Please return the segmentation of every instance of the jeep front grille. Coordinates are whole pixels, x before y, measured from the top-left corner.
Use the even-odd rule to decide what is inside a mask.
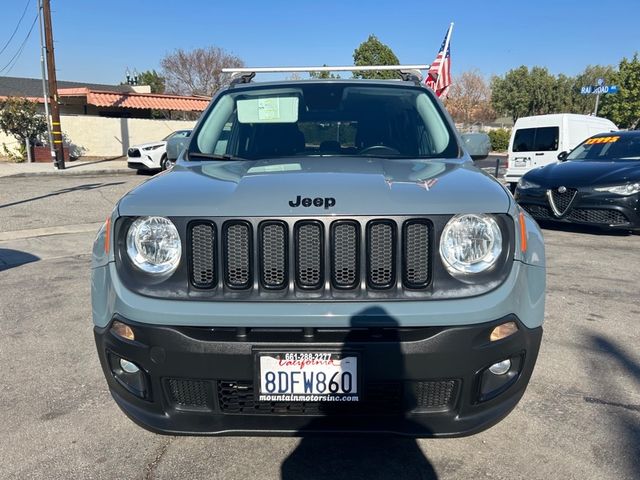
[[[331,228],[331,252],[332,282],[335,287],[341,289],[348,289],[356,287],[359,280],[359,225],[355,222],[347,220],[348,221],[334,222]]]
[[[225,283],[229,288],[238,289],[244,289],[250,287],[252,282],[251,273],[251,267],[252,253],[251,248],[252,240],[251,227],[247,222],[237,221],[231,221],[224,224],[224,251]]]
[[[368,283],[371,287],[382,289],[391,287],[395,278],[395,231],[393,222],[382,220],[376,220],[369,223],[367,230],[367,271]]]
[[[286,287],[287,277],[287,231],[286,224],[273,221],[263,222],[260,226],[260,273],[262,285],[270,289],[277,289]]]
[[[428,223],[422,220],[406,221],[404,226],[403,245],[403,282],[413,288],[423,288],[429,283],[430,277],[429,259],[430,255],[430,232]]]
[[[295,226],[296,274],[296,281],[299,287],[305,289],[317,289],[321,287],[323,282],[323,269],[324,257],[322,224],[313,221],[299,223]]]
[[[224,296],[227,291],[234,298],[241,298],[243,292],[276,296],[293,294],[301,298],[323,298],[328,294],[341,298],[352,298],[368,292],[372,295],[391,294],[400,290],[426,291],[432,282],[433,225],[428,219],[332,219],[318,220],[294,220],[258,219],[254,221],[230,219],[220,221],[201,219],[190,221],[187,234],[187,252],[190,285],[203,294],[207,291]],[[220,232],[220,247],[216,232]]]
[[[215,258],[216,246],[216,234],[215,225],[207,223],[197,223],[191,225],[190,234],[190,245],[192,253],[190,260],[190,264],[191,278],[194,286],[205,289],[214,287],[216,283],[216,273],[217,263]]]

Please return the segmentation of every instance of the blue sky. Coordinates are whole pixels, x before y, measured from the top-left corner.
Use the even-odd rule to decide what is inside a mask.
[[[299,1],[267,0],[218,1],[192,0],[182,2],[158,0],[51,0],[52,4],[58,79],[117,84],[123,80],[126,67],[140,71],[158,69],[161,57],[177,48],[189,49],[211,45],[219,46],[239,56],[250,66],[330,64],[351,65],[353,51],[371,32],[392,48],[402,63],[431,63],[450,21],[455,22],[452,44],[452,74],[475,68],[487,76],[503,73],[522,64],[545,66],[554,73],[576,74],[589,64],[613,64],[640,49],[640,0],[619,0],[615,2],[559,0],[486,0],[482,2],[455,0],[439,1],[423,0],[354,2],[345,0]],[[22,43],[36,13],[37,0],[3,0],[0,27],[0,51],[11,35],[28,1],[28,10],[13,40],[0,55],[0,71],[7,65]],[[40,73],[39,38],[37,25],[13,68],[0,72],[0,76],[38,77]]]

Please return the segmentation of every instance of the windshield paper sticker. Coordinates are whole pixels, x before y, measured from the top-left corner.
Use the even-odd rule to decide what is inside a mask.
[[[279,98],[258,98],[258,119],[263,121],[276,120],[280,119],[280,111]]]
[[[608,143],[614,143],[618,141],[620,137],[621,136],[611,136],[607,137],[602,137],[592,138],[588,139],[585,143],[587,145],[597,144]]]

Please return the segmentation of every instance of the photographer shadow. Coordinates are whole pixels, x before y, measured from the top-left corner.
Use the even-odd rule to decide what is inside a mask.
[[[352,318],[351,325],[342,342],[341,353],[346,355],[355,353],[359,355],[358,368],[364,380],[361,386],[361,401],[356,405],[347,405],[341,410],[342,405],[328,404],[322,410],[322,418],[312,420],[298,432],[303,437],[296,448],[282,463],[280,477],[284,480],[303,479],[308,480],[373,479],[438,479],[436,471],[413,438],[389,435],[389,426],[399,423],[409,430],[425,429],[413,424],[406,414],[416,406],[415,395],[400,381],[406,377],[398,322],[387,314],[381,307],[371,307]],[[380,391],[371,392],[372,384],[398,385],[398,395],[380,396]],[[382,427],[377,431],[368,431],[367,418],[362,416],[362,409],[367,409],[375,419]],[[375,355],[365,347],[375,342]],[[347,423],[351,432],[341,433]]]

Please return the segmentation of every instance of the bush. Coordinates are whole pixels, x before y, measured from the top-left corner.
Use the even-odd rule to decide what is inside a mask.
[[[488,132],[491,143],[491,147],[492,151],[499,152],[503,152],[507,151],[511,133],[508,129],[501,128],[499,129],[492,130]]]
[[[46,121],[42,115],[38,113],[38,107],[36,103],[23,98],[9,97],[0,103],[0,131],[12,136],[18,141],[18,152],[10,153],[6,147],[3,148],[6,154],[16,161],[24,161],[26,154],[26,141],[28,138],[33,146],[44,134],[47,130],[47,126]]]

